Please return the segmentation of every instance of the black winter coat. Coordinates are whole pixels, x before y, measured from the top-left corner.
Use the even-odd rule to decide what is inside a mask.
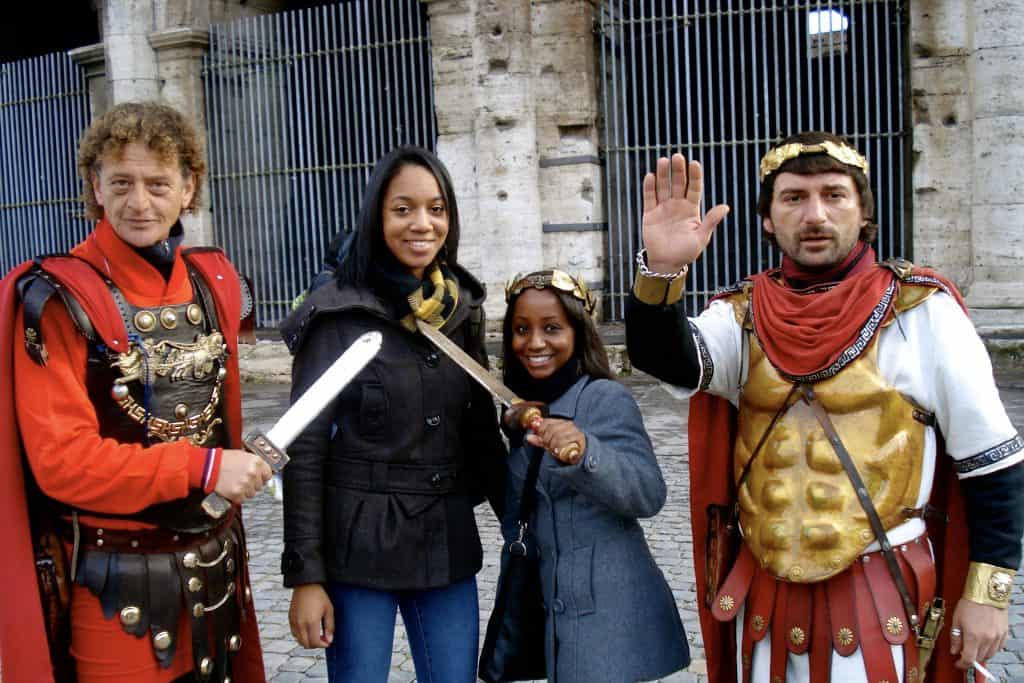
[[[384,335],[381,351],[287,449],[292,460],[283,472],[285,544],[282,565],[285,586],[336,581],[382,590],[423,589],[448,585],[475,574],[481,568],[482,552],[473,507],[487,498],[501,516],[508,455],[499,433],[494,402],[480,386],[426,339],[403,328],[398,322],[401,312],[369,290],[340,287],[333,281],[313,291],[282,326],[282,335],[294,355],[292,401],[298,398],[361,333],[377,329]],[[461,286],[458,307],[442,331],[484,364],[483,286],[462,269],[453,267]]]

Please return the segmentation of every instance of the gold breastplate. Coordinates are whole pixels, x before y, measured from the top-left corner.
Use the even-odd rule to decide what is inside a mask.
[[[809,407],[794,392],[791,404],[773,427],[739,491],[740,521],[746,543],[763,566],[781,579],[801,583],[821,581],[847,568],[875,539],[845,471]],[[921,484],[925,426],[914,418],[914,406],[882,378],[877,366],[877,334],[864,352],[838,374],[814,385],[815,391],[851,455],[887,530],[905,521],[904,508],[914,508]],[[754,334],[748,333],[750,344],[749,373],[740,398],[738,434],[734,450],[734,476],[737,480],[766,429],[789,395],[793,384],[783,379],[767,359]]]

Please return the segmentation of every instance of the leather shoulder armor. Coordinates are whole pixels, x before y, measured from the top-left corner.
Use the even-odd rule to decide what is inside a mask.
[[[127,334],[118,305],[109,295],[108,282],[85,261],[67,254],[36,257],[32,268],[17,281],[17,289],[23,308],[25,344],[27,353],[39,365],[46,365],[47,354],[40,325],[45,306],[55,294],[60,298],[78,331],[89,342],[103,342],[115,348],[127,348]]]

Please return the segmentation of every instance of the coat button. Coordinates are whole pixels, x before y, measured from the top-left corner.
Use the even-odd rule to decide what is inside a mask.
[[[435,428],[440,424],[440,416],[436,415],[428,416],[425,421],[428,427]]]
[[[435,352],[431,352],[426,355],[425,360],[426,366],[433,368],[438,366],[440,361],[439,355]]]
[[[596,454],[592,454],[586,458],[585,463],[585,467],[587,471],[592,472],[596,470],[598,466],[599,462],[599,458]]]
[[[557,614],[562,614],[565,610],[565,604],[561,599],[555,598],[552,603],[552,607],[553,611]]]
[[[440,473],[435,473],[430,477],[430,482],[433,487],[436,488],[440,487],[442,481],[442,477]]]

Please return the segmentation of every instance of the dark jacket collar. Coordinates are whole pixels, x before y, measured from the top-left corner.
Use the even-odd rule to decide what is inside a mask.
[[[297,352],[314,320],[321,315],[349,312],[360,312],[380,318],[383,323],[400,326],[399,321],[409,310],[399,312],[393,303],[383,298],[370,288],[347,285],[339,286],[337,280],[333,279],[311,291],[299,308],[292,312],[280,325],[280,332],[292,355]],[[460,294],[457,308],[441,330],[447,333],[458,328],[469,316],[473,309],[481,308],[486,297],[486,290],[483,284],[461,266],[456,264],[448,266],[460,284]]]

